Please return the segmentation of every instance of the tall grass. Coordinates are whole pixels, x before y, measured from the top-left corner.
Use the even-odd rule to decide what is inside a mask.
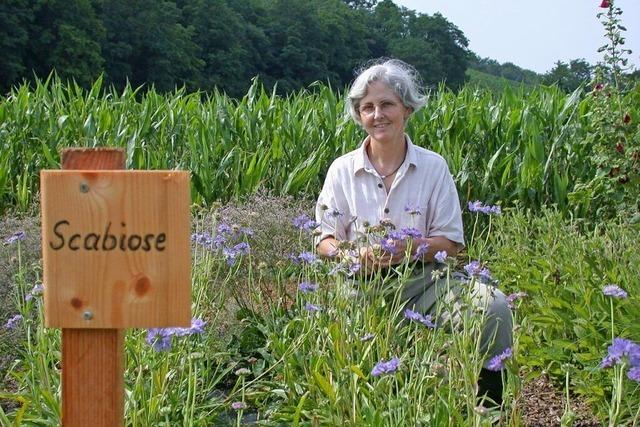
[[[134,169],[183,168],[193,173],[193,198],[196,203],[209,204],[216,200],[227,200],[251,193],[262,186],[281,194],[306,194],[313,197],[318,192],[328,165],[336,157],[356,147],[364,135],[361,129],[345,118],[342,96],[321,83],[286,97],[268,93],[257,80],[242,99],[236,100],[217,92],[210,95],[180,91],[164,95],[154,91],[127,88],[120,93],[104,87],[99,79],[89,91],[54,80],[37,81],[33,88],[22,85],[0,100],[0,212],[10,209],[27,211],[38,194],[38,171],[43,168],[59,168],[59,150],[72,146],[89,147],[110,146],[127,148],[127,167]],[[591,100],[578,91],[568,96],[554,88],[539,87],[525,94],[508,88],[499,97],[469,86],[454,94],[442,87],[433,92],[429,104],[409,121],[408,132],[416,143],[440,153],[446,158],[454,175],[463,200],[478,199],[512,204],[517,200],[530,208],[553,203],[566,212],[579,207],[567,205],[568,196],[577,181],[585,181],[593,174],[588,165],[588,148],[581,144],[588,129]]]

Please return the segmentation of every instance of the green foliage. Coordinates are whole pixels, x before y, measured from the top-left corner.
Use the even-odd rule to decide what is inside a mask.
[[[593,67],[582,59],[575,59],[566,64],[560,61],[556,62],[555,66],[549,72],[544,75],[543,83],[548,85],[553,84],[557,84],[560,88],[566,92],[573,92],[581,86],[587,85],[592,80]]]
[[[639,229],[623,223],[608,223],[587,234],[580,233],[577,223],[565,222],[559,212],[544,210],[539,214],[516,212],[497,219],[491,241],[494,252],[491,258],[492,270],[501,281],[501,287],[510,291],[524,291],[529,295],[516,311],[524,329],[520,339],[522,363],[534,372],[545,371],[560,379],[564,377],[563,364],[570,364],[573,368],[571,376],[572,389],[588,397],[589,401],[597,407],[602,417],[607,414],[607,399],[611,394],[612,370],[600,370],[599,365],[612,341],[612,325],[616,337],[624,337],[640,343],[640,325],[637,321],[637,315],[640,311],[640,282],[636,279],[640,273],[640,256],[636,248]],[[625,388],[626,397],[625,416],[633,416],[640,398],[640,388],[628,384]],[[603,286],[614,283],[628,292],[629,298],[614,301],[602,294]]]
[[[182,168],[192,171],[194,203],[205,204],[249,194],[261,186],[283,194],[315,196],[321,187],[324,173],[334,158],[355,148],[364,136],[362,130],[345,117],[342,98],[328,87],[318,84],[285,98],[268,92],[257,80],[240,102],[219,93],[207,96],[179,91],[165,96],[151,90],[144,93],[128,88],[120,93],[103,89],[99,79],[89,91],[54,80],[38,83],[34,89],[22,86],[0,101],[0,132],[4,146],[0,156],[0,210],[29,210],[38,193],[38,173],[41,168],[59,168],[59,150],[72,146],[90,147],[107,146],[127,148],[127,167],[134,169]],[[582,98],[580,90],[568,96],[556,88],[539,87],[527,92],[507,88],[498,96],[469,86],[456,93],[443,88],[432,94],[430,102],[409,121],[407,131],[415,143],[443,154],[457,183],[462,203],[478,199],[507,206],[518,202],[528,207],[556,204],[564,213],[588,216],[595,197],[584,185],[594,178],[591,141],[596,137],[605,144],[602,134],[595,131],[600,115],[596,113],[598,99],[592,95]],[[638,167],[632,147],[637,143],[637,118],[634,112],[640,102],[638,89],[619,99],[627,106],[631,122],[624,124],[625,152],[630,160],[629,168]],[[614,144],[605,146],[619,157]],[[631,191],[625,200],[633,200]]]
[[[335,87],[343,87],[353,79],[353,68],[369,59],[384,56],[396,56],[415,62],[429,83],[434,85],[444,81],[451,87],[458,87],[463,83],[466,66],[466,40],[462,32],[440,15],[429,16],[396,6],[393,2],[324,0],[251,0],[240,2],[228,0],[146,0],[131,2],[120,0],[26,1],[13,0],[0,4],[0,43],[5,57],[0,66],[0,91],[5,92],[22,80],[33,81],[35,77],[45,78],[54,68],[63,80],[72,80],[87,89],[102,72],[106,83],[122,90],[128,85],[153,87],[162,93],[184,86],[189,90],[222,91],[234,97],[242,97],[257,75],[270,91],[275,86],[277,93],[288,93],[303,88],[316,81],[326,82]]]

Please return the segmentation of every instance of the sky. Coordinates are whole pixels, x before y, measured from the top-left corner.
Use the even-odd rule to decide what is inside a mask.
[[[541,73],[549,71],[558,60],[568,63],[572,59],[584,59],[593,65],[602,60],[602,54],[596,50],[605,43],[604,30],[596,16],[598,12],[607,10],[599,8],[600,0],[392,0],[398,5],[423,13],[431,15],[438,12],[463,31],[469,42],[469,48],[481,57],[489,57],[501,63],[511,62],[521,67]],[[640,70],[640,0],[616,0],[615,4],[622,9],[622,25],[628,29],[623,35],[626,39],[625,46],[633,51],[628,61]]]

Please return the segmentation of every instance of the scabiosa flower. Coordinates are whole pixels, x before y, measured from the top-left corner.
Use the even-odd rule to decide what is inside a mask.
[[[317,259],[316,255],[310,252],[303,252],[298,255],[298,260],[299,262],[303,262],[309,264],[311,264],[317,261]]]
[[[220,223],[217,228],[218,235],[219,234],[231,234],[234,232],[233,231],[232,227],[225,223]]]
[[[246,255],[250,252],[250,247],[248,243],[246,242],[241,242],[234,245],[233,249],[236,253],[238,255]]]
[[[43,284],[36,284],[32,289],[25,297],[25,301],[29,301],[33,299],[35,297],[39,296],[43,294],[44,288]]]
[[[397,251],[394,240],[390,238],[385,238],[387,239],[382,239],[380,242],[381,249],[392,254],[396,254],[398,252]]]
[[[420,259],[427,253],[429,248],[429,244],[425,242],[425,243],[420,244],[416,249],[416,251],[413,257],[414,261]]]
[[[380,376],[384,374],[390,374],[395,372],[399,369],[400,359],[395,357],[387,361],[382,360],[375,365],[371,372],[372,376],[376,377]]]
[[[171,348],[172,333],[166,328],[153,328],[147,330],[146,342],[153,347],[156,352],[169,351]]]
[[[618,286],[614,284],[609,284],[603,288],[603,294],[606,296],[610,296],[616,298],[624,299],[628,297],[628,293]]]
[[[239,411],[247,408],[247,406],[244,402],[240,401],[236,401],[231,404],[232,409]]]
[[[16,328],[19,323],[23,320],[23,316],[19,314],[16,314],[7,321],[4,328],[12,330]]]
[[[7,238],[6,238],[4,243],[7,244],[12,244],[16,242],[25,240],[26,239],[26,235],[25,231],[18,231],[13,234]]]
[[[515,304],[514,304],[516,300],[517,300],[525,297],[529,295],[525,292],[519,291],[509,295],[506,297],[507,303],[509,308],[513,310],[515,308]]]
[[[357,262],[350,262],[348,265],[348,276],[351,276],[360,271],[361,267],[361,263],[356,261]]]
[[[366,342],[372,340],[377,335],[374,333],[368,333],[364,335],[360,338],[361,343],[362,342]]]
[[[245,368],[241,368],[237,370],[236,369],[235,374],[237,376],[241,376],[248,375],[252,372],[249,369]]]
[[[615,338],[612,344],[608,348],[608,354],[603,359],[600,364],[600,368],[607,368],[619,363],[621,363],[622,359],[626,357],[629,359],[629,364],[633,367],[640,367],[640,346],[632,341],[622,338]]]
[[[481,283],[488,283],[492,281],[491,277],[490,272],[487,268],[483,268],[479,262],[475,260],[468,264],[463,267],[467,274],[471,277],[477,277]]]
[[[428,328],[435,328],[436,326],[432,319],[432,315],[423,315],[415,311],[409,309],[405,309],[404,313],[404,317],[408,319],[422,324]]]
[[[322,310],[322,308],[321,307],[308,302],[305,305],[305,309],[310,312],[317,312]]]
[[[309,293],[314,292],[318,289],[318,285],[310,282],[302,282],[298,285],[298,289],[302,292],[305,293]]]
[[[485,364],[485,368],[492,371],[500,371],[504,369],[504,365],[506,361],[512,357],[512,350],[509,346],[500,354],[493,357]]]
[[[438,262],[443,263],[445,263],[448,256],[447,252],[445,251],[439,251],[434,255],[434,259]]]
[[[421,215],[421,211],[420,207],[416,204],[408,203],[403,210],[411,215]]]
[[[389,239],[396,240],[403,240],[407,237],[405,233],[400,230],[392,230],[387,234],[387,238]]]
[[[422,237],[422,233],[417,229],[413,227],[406,227],[401,229],[401,233],[403,233],[405,237],[410,237],[414,239],[420,238]]]
[[[191,240],[197,244],[209,249],[212,247],[213,240],[211,236],[208,232],[204,232],[202,233],[196,233],[192,234],[191,239]]]
[[[492,214],[497,215],[501,215],[501,210],[500,206],[496,205],[495,206],[483,204],[481,201],[477,200],[476,201],[468,203],[468,210],[473,213],[481,213],[489,215]]]
[[[640,366],[636,366],[629,369],[628,373],[627,371],[627,376],[629,379],[640,383]]]

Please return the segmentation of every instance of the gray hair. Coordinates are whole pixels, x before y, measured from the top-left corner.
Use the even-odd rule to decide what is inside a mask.
[[[366,96],[369,85],[374,82],[379,81],[386,84],[398,95],[405,107],[411,107],[412,113],[418,110],[426,104],[427,97],[422,90],[422,82],[419,73],[415,68],[401,60],[395,59],[382,59],[369,63],[359,70],[358,74],[351,87],[347,95],[346,109],[351,116],[356,122],[361,124],[361,120],[359,111],[360,101]]]

